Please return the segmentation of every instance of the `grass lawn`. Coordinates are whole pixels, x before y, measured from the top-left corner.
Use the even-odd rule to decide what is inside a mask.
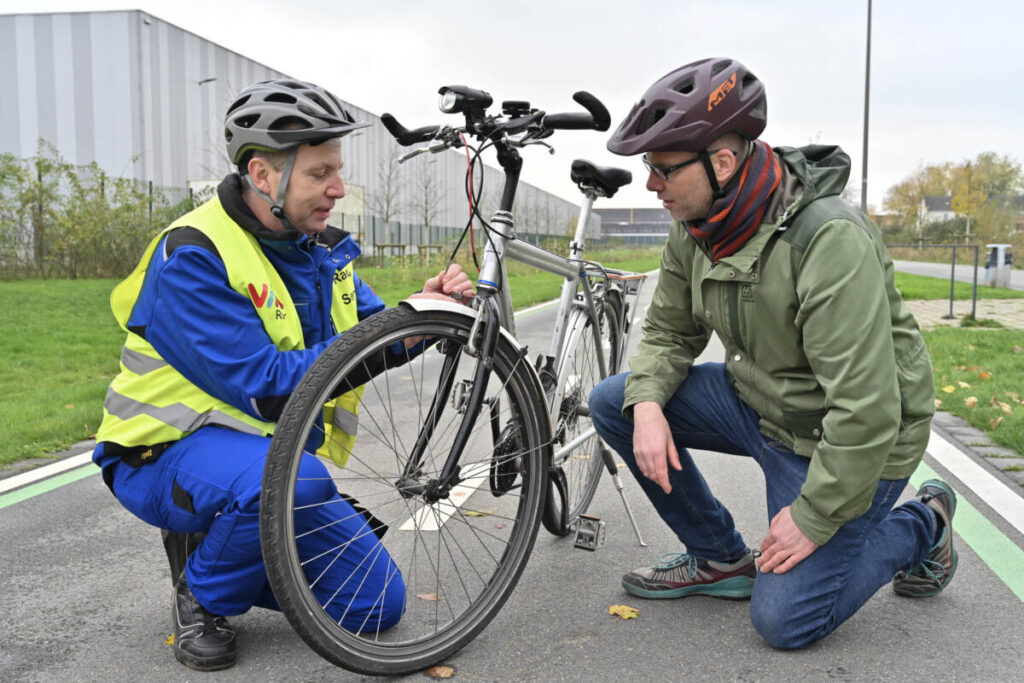
[[[25,458],[38,457],[94,435],[102,417],[102,404],[107,385],[118,370],[118,359],[124,336],[109,310],[109,294],[117,280],[27,280],[0,282],[0,295],[8,304],[7,313],[0,321],[0,382],[0,466]],[[433,267],[401,269],[356,268],[390,305],[423,286],[423,281],[443,266]],[[562,278],[515,265],[511,275],[514,306],[520,308],[557,297]],[[588,254],[589,259],[605,259],[608,266],[649,270],[656,268],[661,254],[658,250],[626,250]]]
[[[940,402],[939,409],[959,416],[986,433],[995,442],[1020,453],[1024,452],[1024,331],[942,328],[923,331],[934,366],[936,399]]]
[[[0,465],[31,457],[37,457],[93,435],[99,425],[105,388],[117,370],[123,335],[109,311],[108,297],[115,280],[0,281],[0,294],[8,303],[8,313],[0,322],[0,333],[5,342],[0,348],[0,436]],[[960,415],[1007,447],[1024,454],[1024,381],[1020,372],[1024,364],[1024,331],[947,328],[925,332],[935,367],[936,389],[942,409]],[[441,266],[403,269],[358,268],[359,273],[392,305],[422,285],[423,279],[439,270]],[[511,274],[515,307],[520,308],[557,297],[561,278],[516,265]],[[658,250],[621,250],[588,254],[588,258],[623,269],[647,271],[658,267]],[[929,298],[948,296],[948,283],[928,283],[929,278],[897,274],[897,286],[928,294],[934,286],[941,292]],[[979,287],[979,292],[1005,297],[1006,291]]]
[[[4,388],[0,400],[0,465],[28,457],[37,457],[91,436],[97,430],[102,414],[101,406],[107,384],[118,369],[118,356],[124,338],[109,309],[108,296],[116,280],[26,280],[0,283],[0,295],[6,302],[8,313],[0,319],[0,385]]]
[[[905,273],[895,272],[895,284],[905,300],[924,300],[949,299],[950,293],[949,280]],[[994,288],[979,284],[977,288],[977,299],[1011,299],[1024,298],[1024,291]],[[970,300],[972,296],[972,283],[957,281],[954,286],[954,300]]]

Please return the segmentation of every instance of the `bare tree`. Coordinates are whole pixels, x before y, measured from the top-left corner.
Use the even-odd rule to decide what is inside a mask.
[[[425,232],[428,232],[430,227],[435,224],[440,213],[443,196],[441,191],[442,183],[437,176],[437,168],[436,161],[431,158],[423,158],[422,162],[418,164],[417,177],[413,188],[414,194],[410,204],[410,209],[412,213],[422,225]]]
[[[385,223],[392,221],[400,211],[399,197],[401,186],[401,171],[398,161],[400,151],[397,145],[392,144],[387,157],[380,157],[376,180],[376,188],[369,195],[367,203],[370,211]]]

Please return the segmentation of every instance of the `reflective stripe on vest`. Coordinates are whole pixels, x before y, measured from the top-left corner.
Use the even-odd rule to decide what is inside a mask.
[[[174,441],[205,425],[220,425],[246,433],[268,435],[274,433],[275,423],[258,419],[208,394],[190,382],[162,358],[144,338],[129,331],[121,355],[121,371],[111,383],[104,406],[104,418],[96,438],[129,447],[152,445]],[[154,238],[134,271],[111,294],[111,308],[121,327],[127,331],[127,321],[141,291],[147,268],[161,239],[176,227],[189,226],[199,230],[211,240],[224,263],[230,286],[251,301],[269,337],[281,352],[304,348],[301,323],[283,281],[261,250],[256,238],[233,222],[223,209],[218,199],[214,198],[176,221]],[[344,467],[355,439],[360,387],[337,398],[324,409],[326,440],[319,452]],[[337,331],[347,330],[358,322],[352,269],[349,263],[336,275],[332,289],[331,319]]]

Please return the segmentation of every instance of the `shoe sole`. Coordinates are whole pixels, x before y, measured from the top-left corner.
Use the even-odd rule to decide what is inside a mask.
[[[704,595],[718,598],[734,600],[750,599],[755,579],[743,576],[734,577],[710,584],[698,584],[672,589],[649,589],[628,583],[624,580],[622,584],[624,589],[631,594],[641,598],[654,599],[672,599],[686,597],[694,595]]]
[[[214,671],[226,669],[235,665],[236,661],[236,654],[224,655],[216,657],[202,658],[193,656],[186,653],[179,648],[175,647],[174,652],[175,658],[182,664],[191,669],[198,671]]]
[[[902,589],[894,585],[893,589],[896,594],[902,597],[913,598],[922,598],[931,597],[941,592],[947,587],[954,577],[958,563],[958,554],[954,548],[952,551],[952,561],[949,573],[944,583],[941,587],[921,591]]]

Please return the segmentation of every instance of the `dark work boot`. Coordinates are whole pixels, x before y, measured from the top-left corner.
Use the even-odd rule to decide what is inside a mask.
[[[206,535],[204,532],[188,533],[178,533],[163,529],[161,531],[163,543],[170,567],[170,578],[172,587],[176,586],[177,581],[183,572],[188,559],[191,554],[202,542]]]
[[[235,633],[229,626],[225,617],[212,614],[198,602],[190,590],[183,572],[179,578],[173,594],[172,616],[174,631],[174,653],[179,662],[190,668],[201,671],[211,671],[229,668],[235,664],[237,654]]]

